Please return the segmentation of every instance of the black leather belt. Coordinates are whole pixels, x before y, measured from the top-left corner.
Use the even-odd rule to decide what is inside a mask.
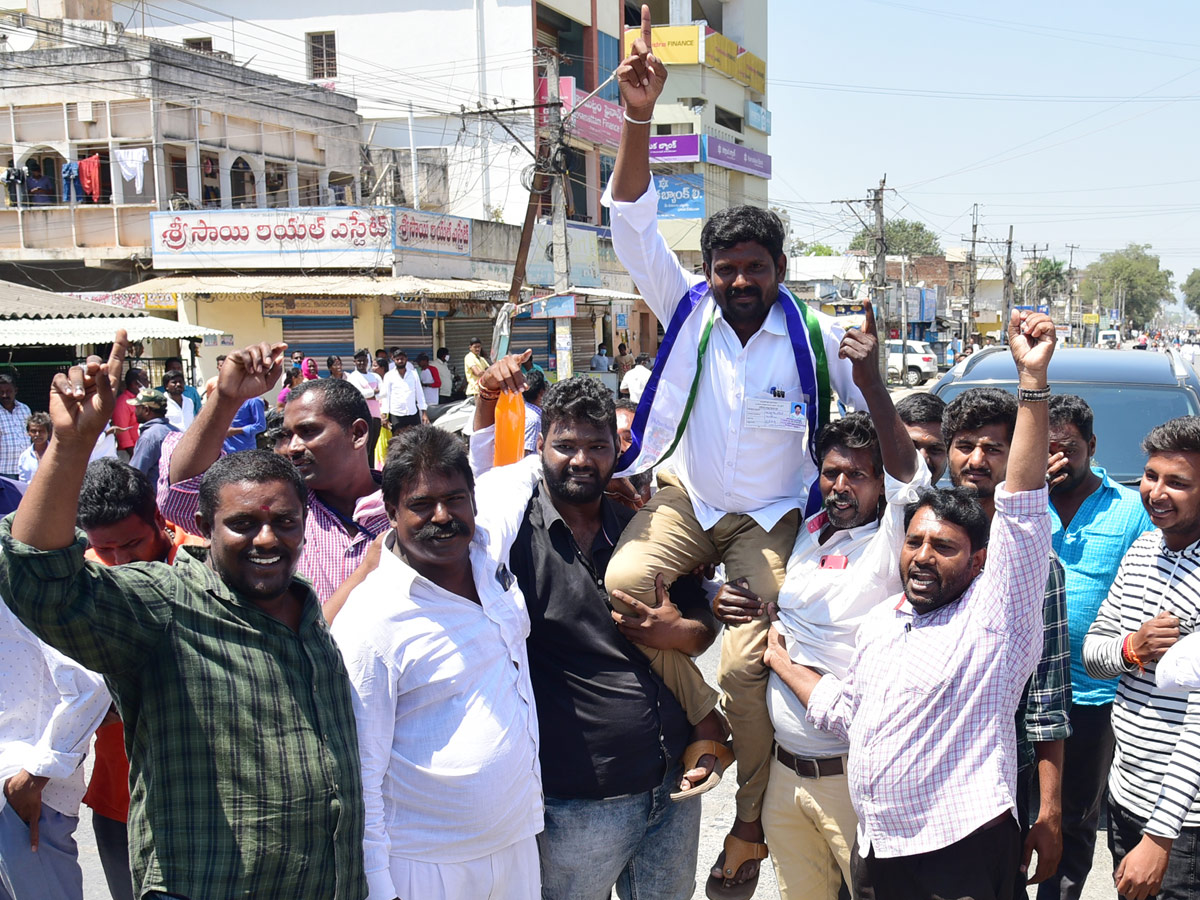
[[[798,757],[776,744],[775,749],[775,755],[778,760],[801,777],[814,778],[846,774],[842,756],[823,758],[808,758]]]

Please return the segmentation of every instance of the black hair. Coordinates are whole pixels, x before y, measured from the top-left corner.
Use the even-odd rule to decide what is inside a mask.
[[[144,370],[136,367],[131,367],[126,373],[124,377],[124,385],[128,390],[131,386],[131,385],[139,381],[141,377],[145,374]]]
[[[637,404],[633,403],[629,398],[620,398],[615,401],[615,410],[622,410],[636,414],[637,408]]]
[[[272,408],[265,414],[265,426],[260,444],[267,449],[273,449],[283,435],[283,424],[284,414],[282,409]]]
[[[627,345],[623,342],[618,344],[618,350],[624,353],[627,352]]]
[[[53,430],[52,420],[47,412],[35,411],[28,416],[25,423],[26,431],[32,425],[38,425],[45,428],[48,434],[52,434]]]
[[[164,365],[167,370],[177,369],[182,370],[183,361],[181,357],[175,356],[165,358]],[[180,364],[176,366],[169,365],[174,362]]]
[[[369,360],[371,356],[366,349],[360,349],[355,353],[353,358],[356,360],[361,359],[365,359]]]
[[[541,432],[543,437],[548,436],[551,426],[561,420],[585,423],[609,430],[613,437],[614,443],[618,447],[614,398],[611,391],[600,381],[584,375],[578,375],[551,385],[543,398]]]
[[[835,447],[841,447],[848,450],[868,449],[872,451],[872,460],[875,475],[883,475],[883,466],[878,437],[869,415],[864,412],[852,412],[840,419],[829,422],[822,426],[818,432],[816,443],[817,460],[822,461],[829,450]]]
[[[220,458],[210,466],[201,479],[198,495],[200,515],[208,522],[214,522],[220,491],[224,486],[244,482],[259,484],[274,482],[287,483],[294,489],[302,507],[306,508],[308,493],[307,488],[299,471],[291,461],[268,450],[256,449],[236,452]]]
[[[221,354],[216,357],[216,362],[219,363],[224,361],[229,357],[225,354]]]
[[[345,429],[350,429],[356,420],[362,420],[369,424],[372,420],[368,404],[357,387],[345,379],[321,378],[306,381],[290,389],[284,406],[289,406],[300,398],[309,394],[314,394],[320,399],[322,411]]]
[[[423,360],[429,362],[429,355],[423,352],[417,356],[417,362],[419,363]]]
[[[151,526],[155,525],[157,508],[154,487],[141,471],[114,458],[104,457],[93,461],[87,466],[78,499],[77,526],[85,530],[115,524],[134,514]]]
[[[525,375],[527,388],[522,394],[525,402],[536,404],[540,395],[547,389],[547,383],[544,373],[539,369],[535,369]]]
[[[1148,455],[1183,452],[1200,453],[1200,416],[1180,416],[1172,419],[1153,428],[1142,442],[1142,449]]]
[[[938,396],[925,392],[910,394],[895,404],[895,410],[902,422],[906,425],[914,425],[930,423],[936,423],[940,430],[947,403]]]
[[[443,354],[448,356],[449,352],[448,348],[443,346],[438,348],[435,354],[440,360]]]
[[[635,361],[637,365],[649,365],[652,359],[650,355],[645,353],[637,354]]]
[[[400,347],[392,348],[391,355],[393,359],[398,355],[403,354],[407,358],[407,351]]]
[[[779,217],[772,211],[748,205],[741,205],[727,208],[716,213],[707,220],[702,229],[700,241],[703,261],[706,266],[711,265],[713,251],[729,249],[743,242],[757,243],[766,249],[774,262],[784,253],[785,229]]]
[[[445,475],[462,475],[470,491],[474,489],[474,480],[467,452],[462,442],[449,432],[432,425],[418,425],[407,429],[389,443],[382,475],[382,496],[389,507],[398,507],[403,492],[412,486],[421,474],[429,472]]]
[[[1049,420],[1051,427],[1059,427],[1070,424],[1076,427],[1084,441],[1090,441],[1094,434],[1094,414],[1087,402],[1077,395],[1052,395],[1049,400],[1048,407]]]
[[[939,520],[948,522],[964,529],[968,536],[972,554],[987,546],[989,533],[989,522],[973,491],[964,487],[955,487],[943,489],[929,487],[921,489],[916,500],[906,504],[904,523],[907,530],[916,514],[921,508],[929,508]]]
[[[1018,407],[1016,398],[1005,390],[988,387],[979,387],[966,390],[948,404],[942,416],[942,431],[945,442],[949,445],[959,432],[976,430],[989,425],[1000,424],[1006,426],[1008,438],[1011,442],[1015,427]]]
[[[341,361],[341,357],[337,355],[330,355],[327,359],[327,370],[332,371],[332,368],[335,361],[339,362]]]
[[[182,370],[178,369],[170,369],[165,372],[163,378],[163,384],[165,387],[166,383],[177,378],[184,381],[185,386],[186,388],[186,379]]]

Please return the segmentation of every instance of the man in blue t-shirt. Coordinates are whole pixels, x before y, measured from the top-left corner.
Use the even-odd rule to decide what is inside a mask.
[[[255,397],[244,401],[232,420],[223,444],[224,453],[229,453],[256,448],[256,435],[264,431],[266,427],[265,408],[261,398]]]
[[[1100,606],[1108,594],[1123,556],[1139,535],[1153,528],[1138,493],[1111,481],[1103,469],[1090,465],[1096,449],[1092,410],[1080,396],[1062,395],[1050,398],[1050,478],[1054,550],[1065,569],[1073,704],[1069,714],[1074,733],[1065,740],[1062,791],[1062,856],[1056,873],[1038,886],[1038,900],[1078,900],[1091,866],[1101,807],[1113,755],[1114,739],[1110,721],[1117,681],[1092,679],[1085,671],[1082,660],[1082,644]]]

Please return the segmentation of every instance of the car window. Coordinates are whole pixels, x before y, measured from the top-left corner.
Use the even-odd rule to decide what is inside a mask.
[[[1141,449],[1141,441],[1152,428],[1174,417],[1200,413],[1200,403],[1189,389],[1173,386],[1069,383],[1055,386],[1056,392],[1074,394],[1083,398],[1092,407],[1097,441],[1096,464],[1105,468],[1112,479],[1129,484],[1139,482],[1146,457]],[[964,390],[983,385],[957,381],[938,393],[948,403]],[[987,386],[1003,388],[1015,394],[1015,382],[988,382]]]

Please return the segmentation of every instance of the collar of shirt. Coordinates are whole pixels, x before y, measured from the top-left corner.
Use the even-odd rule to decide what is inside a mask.
[[[760,333],[765,332],[780,336],[787,337],[787,330],[786,317],[777,299],[770,307],[761,327],[747,342],[747,347]],[[716,307],[716,320],[724,323],[726,327],[732,328],[724,316],[724,312],[718,303]],[[716,303],[715,294],[712,302]]]
[[[609,559],[605,558],[600,566],[596,566],[597,552],[610,555],[627,521],[623,522],[618,519],[614,505],[606,497],[602,497],[600,506],[601,516],[601,526],[591,547],[587,551],[587,555],[581,557],[603,589],[603,572]],[[582,554],[584,548],[579,548],[575,543],[573,534],[554,505],[544,479],[539,485],[534,501],[540,513],[540,521],[532,524],[539,524],[548,531],[567,536]]]

